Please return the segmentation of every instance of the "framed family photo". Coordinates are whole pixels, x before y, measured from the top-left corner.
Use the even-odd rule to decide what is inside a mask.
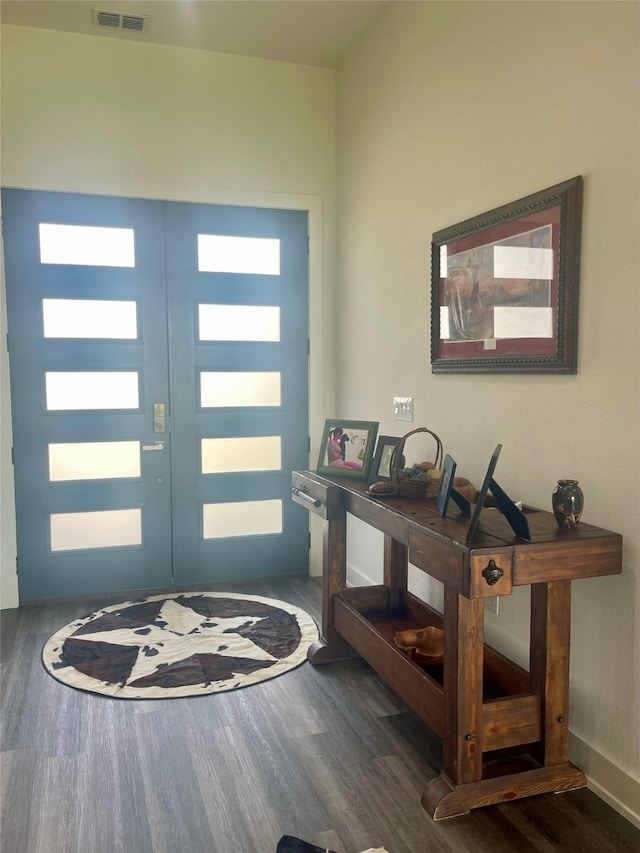
[[[339,419],[326,419],[321,440],[319,456],[316,473],[341,476],[368,481],[374,452],[379,422],[358,421]]]
[[[432,239],[432,265],[431,360],[433,373],[484,373],[573,374],[577,372],[578,312],[582,203],[582,177],[578,176],[435,233]]]

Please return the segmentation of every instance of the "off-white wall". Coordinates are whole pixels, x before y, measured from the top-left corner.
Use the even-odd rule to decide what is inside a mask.
[[[4,182],[18,183],[27,179],[30,186],[48,186],[65,180],[84,188],[89,181],[103,191],[135,182],[204,186],[220,189],[325,195],[334,184],[334,73],[325,69],[158,45],[5,25],[2,29],[2,172]]]
[[[0,468],[2,475],[0,479],[0,603],[6,607],[13,607],[18,600],[18,588],[16,570],[16,541],[15,518],[14,484],[11,454],[11,423],[9,398],[9,369],[6,345],[6,309],[4,279],[4,251],[0,240],[0,390]]]
[[[513,498],[550,509],[550,493],[559,477],[577,477],[585,492],[584,520],[624,534],[624,574],[574,582],[571,665],[572,733],[627,776],[637,797],[640,766],[639,623],[640,387],[639,234],[639,5],[625,2],[411,2],[393,4],[348,56],[338,73],[338,292],[338,413],[343,417],[380,421],[381,434],[399,435],[422,424],[436,431],[458,464],[458,473],[480,483],[494,445],[504,445],[495,477]],[[433,376],[430,371],[430,239],[433,232],[579,174],[584,176],[584,215],[579,331],[579,373],[575,376]],[[519,589],[512,598],[502,599],[500,616],[488,616],[488,639],[527,663],[528,591]],[[414,425],[391,419],[393,395],[415,397]],[[363,570],[373,559],[361,542],[361,556],[351,555]],[[413,586],[433,600],[438,594],[417,579]],[[629,810],[640,811],[630,797]],[[433,452],[425,442],[424,458]]]
[[[313,435],[321,430],[325,411],[332,409],[331,357],[333,352],[332,323],[325,321],[333,284],[335,181],[335,73],[326,69],[133,42],[11,26],[2,26],[2,186],[192,201],[309,209],[310,215],[310,333],[312,344],[310,367],[310,425]],[[15,537],[10,466],[9,394],[4,347],[2,354],[2,495],[0,592],[3,608],[16,606]],[[320,534],[317,525],[311,530],[314,540]],[[316,556],[311,572],[319,570]]]

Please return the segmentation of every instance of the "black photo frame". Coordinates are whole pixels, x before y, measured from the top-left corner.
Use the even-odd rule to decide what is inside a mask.
[[[467,532],[466,539],[467,543],[471,543],[478,529],[481,513],[485,503],[488,492],[491,491],[497,506],[508,522],[515,534],[519,537],[526,540],[530,539],[530,530],[525,514],[520,510],[506,493],[496,482],[493,477],[499,456],[503,446],[499,443],[492,454],[474,510]]]
[[[490,486],[500,453],[502,449],[502,444],[498,444],[495,449],[492,455],[480,490],[478,496],[467,532],[467,542],[471,542],[477,530],[481,514]]]
[[[442,465],[440,482],[438,494],[436,496],[436,504],[442,516],[446,516],[449,500],[451,495],[454,477],[457,464],[453,458],[448,454],[446,454]]]
[[[380,482],[390,482],[390,472],[389,468],[391,455],[394,448],[402,438],[382,435],[378,437],[378,441],[370,472],[369,479],[369,483]],[[400,467],[404,467],[404,456],[401,456],[399,463]]]

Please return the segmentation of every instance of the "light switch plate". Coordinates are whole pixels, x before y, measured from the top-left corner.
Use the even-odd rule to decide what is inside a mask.
[[[413,397],[394,397],[393,404],[393,418],[399,420],[413,421],[413,413],[414,401]]]

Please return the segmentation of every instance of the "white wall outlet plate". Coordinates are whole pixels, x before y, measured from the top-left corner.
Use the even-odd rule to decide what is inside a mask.
[[[485,599],[485,604],[486,610],[496,615],[500,614],[499,613],[499,597],[495,596]]]

